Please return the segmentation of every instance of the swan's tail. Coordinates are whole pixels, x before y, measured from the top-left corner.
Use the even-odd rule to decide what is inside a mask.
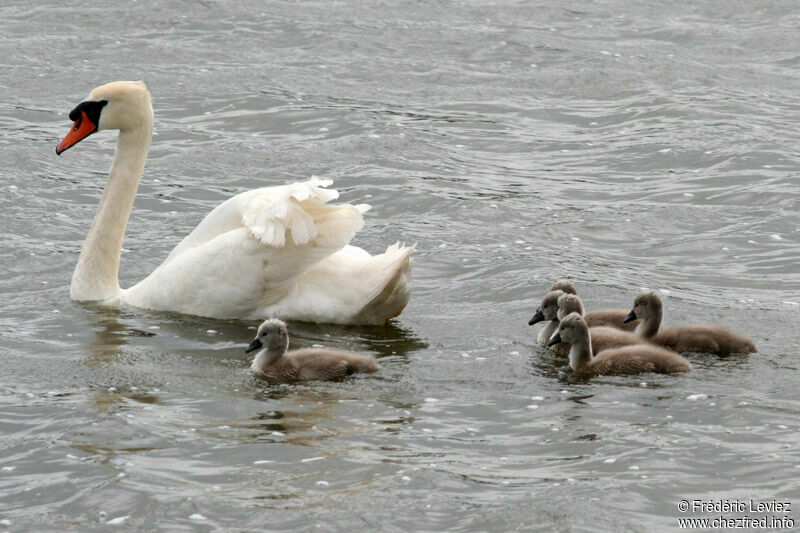
[[[373,276],[372,287],[368,287],[368,293],[372,296],[358,314],[354,321],[360,324],[384,324],[391,318],[399,315],[408,303],[410,296],[413,261],[411,255],[416,247],[416,243],[407,247],[396,243],[387,248],[386,253],[373,257],[380,261],[382,268],[376,268],[373,274],[380,274],[383,270],[383,275]]]
[[[281,303],[263,309],[259,317],[274,316],[303,321],[367,325],[379,325],[400,314],[408,302],[411,290],[411,277],[413,261],[410,257],[416,245],[402,246],[398,243],[388,247],[385,253],[373,256],[358,247],[347,246],[326,258],[298,278],[286,298],[281,299]]]

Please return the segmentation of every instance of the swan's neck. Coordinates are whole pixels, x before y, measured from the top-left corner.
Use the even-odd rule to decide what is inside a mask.
[[[653,310],[653,312],[643,319],[641,323],[635,328],[635,333],[642,337],[647,338],[653,337],[659,330],[663,315],[663,309],[659,307],[659,308]]]
[[[573,370],[577,371],[581,370],[592,361],[593,353],[590,338],[588,335],[572,344],[569,354],[569,363]]]
[[[266,373],[267,369],[279,361],[282,357],[285,350],[281,350],[266,348],[264,348],[257,353],[251,366],[252,370],[264,373]]]
[[[146,121],[142,127],[131,130],[121,130],[119,135],[113,163],[106,186],[90,230],[85,241],[72,278],[70,294],[73,299],[87,301],[109,300],[119,296],[118,270],[124,234],[143,170],[153,131],[152,121]]]

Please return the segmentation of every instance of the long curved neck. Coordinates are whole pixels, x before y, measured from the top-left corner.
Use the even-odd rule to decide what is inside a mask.
[[[119,296],[118,270],[124,234],[144,167],[152,136],[153,128],[152,120],[145,120],[141,127],[131,130],[121,130],[119,134],[114,159],[106,186],[90,230],[85,241],[72,278],[70,293],[72,299],[86,301],[108,300]]]
[[[657,306],[648,316],[644,318],[640,324],[635,328],[635,333],[642,337],[647,338],[653,337],[658,332],[663,316],[663,309],[661,306]]]
[[[590,336],[587,329],[586,335],[571,346],[569,354],[569,365],[576,371],[581,371],[585,366],[591,362],[593,355]]]

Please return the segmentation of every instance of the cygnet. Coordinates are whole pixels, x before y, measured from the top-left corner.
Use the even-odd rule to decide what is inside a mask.
[[[256,337],[246,350],[246,354],[258,350],[250,368],[256,373],[275,380],[323,380],[340,378],[357,372],[364,373],[376,372],[380,367],[373,356],[320,348],[310,348],[288,351],[289,341],[289,334],[285,323],[277,319],[268,319],[259,326]]]
[[[668,373],[689,371],[692,367],[688,360],[673,352],[646,343],[623,347],[603,350],[593,355],[590,329],[584,319],[577,313],[571,313],[561,321],[558,330],[550,342],[554,344],[562,341],[572,343],[569,355],[570,366],[576,373],[586,376],[625,374],[635,374],[645,372],[655,372]]]
[[[640,325],[635,329],[636,334],[653,343],[670,349],[679,352],[711,353],[723,356],[736,353],[756,353],[757,349],[753,340],[746,336],[718,326],[704,325],[687,325],[660,329],[661,322],[663,317],[663,306],[660,297],[653,291],[638,294],[635,298],[633,307],[628,316],[628,320],[643,319]]]

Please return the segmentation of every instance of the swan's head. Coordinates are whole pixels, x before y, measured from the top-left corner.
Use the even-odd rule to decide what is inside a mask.
[[[582,316],[584,313],[582,302],[578,296],[574,294],[562,294],[558,299],[557,303],[558,307],[557,316],[559,320],[563,320],[568,315],[572,313],[577,313]]]
[[[574,285],[571,281],[567,280],[556,280],[551,286],[549,290],[554,291],[560,290],[567,294],[577,295],[577,291]]]
[[[84,101],[79,104],[70,112],[69,117],[74,123],[72,128],[55,149],[57,154],[61,153],[95,132],[103,130],[116,129],[124,131],[137,129],[143,127],[152,127],[153,119],[153,113],[148,90],[143,82],[118,81],[106,84],[94,89]]]
[[[629,322],[638,318],[646,320],[647,318],[661,313],[663,308],[661,300],[659,296],[654,292],[650,291],[648,292],[640,293],[635,297],[632,309],[623,322]]]
[[[561,290],[549,291],[543,299],[541,304],[534,315],[529,321],[529,325],[532,325],[542,321],[546,321],[557,320],[558,302],[558,298],[565,293]]]
[[[588,325],[580,314],[573,312],[566,316],[560,321],[559,328],[550,340],[547,346],[552,346],[564,342],[574,344],[578,343],[586,339],[589,334]]]
[[[289,341],[289,335],[287,327],[285,323],[278,319],[268,319],[261,324],[257,331],[256,337],[246,349],[246,354],[257,350],[266,349],[269,354],[276,354],[278,359],[288,349]]]

